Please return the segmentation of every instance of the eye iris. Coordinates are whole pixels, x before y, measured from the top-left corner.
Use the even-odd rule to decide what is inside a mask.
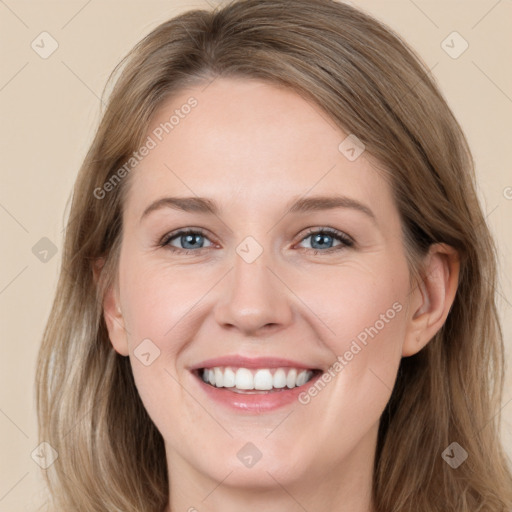
[[[332,244],[332,242],[333,236],[323,233],[318,233],[314,235],[312,235],[313,239],[312,246],[314,248],[321,248],[326,246],[325,243],[329,244],[329,239],[328,241],[329,238]],[[317,243],[321,245],[318,247],[313,246]]]
[[[203,235],[193,233],[195,234],[186,234],[181,236],[180,239],[182,244],[185,249],[193,248],[197,248],[197,246],[195,247],[188,247],[187,244],[192,243],[190,244],[194,245],[194,241],[196,238],[196,242],[198,237],[202,239]]]

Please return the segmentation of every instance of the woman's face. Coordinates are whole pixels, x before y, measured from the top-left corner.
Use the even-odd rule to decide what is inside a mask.
[[[359,479],[370,479],[379,419],[393,388],[411,315],[408,306],[411,291],[399,216],[390,188],[363,151],[319,109],[294,92],[254,80],[218,78],[210,84],[186,89],[163,104],[154,116],[139,163],[131,173],[124,213],[118,287],[111,297],[112,316],[118,316],[109,334],[118,353],[129,355],[140,397],[165,441],[171,480],[206,478],[214,482],[260,489],[280,485],[288,489],[330,479],[345,469]]]

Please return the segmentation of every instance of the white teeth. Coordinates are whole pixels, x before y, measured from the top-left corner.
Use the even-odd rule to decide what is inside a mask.
[[[254,376],[254,389],[259,390],[268,390],[272,389],[273,385],[273,379],[272,375],[269,370],[265,369],[260,369],[262,370],[258,370]]]
[[[285,371],[281,368],[279,368],[275,373],[273,377],[273,387],[278,388],[284,388],[286,385],[286,375]]]
[[[294,369],[293,369],[289,371],[287,377],[286,384],[288,388],[292,388],[296,386],[296,381],[297,371]]]
[[[239,390],[255,390],[268,391],[274,389],[281,389],[286,387],[290,389],[303,385],[309,381],[313,375],[312,370],[300,370],[293,368],[261,369],[253,370],[245,368],[216,367],[202,370],[201,375],[203,381],[217,387],[235,388]]]
[[[218,387],[223,387],[223,373],[221,369],[216,367],[214,370],[215,382],[215,386]]]
[[[306,371],[302,371],[297,377],[296,385],[299,386],[301,386],[306,383],[306,382],[308,378],[307,374],[308,372]]]
[[[251,371],[247,369],[243,368],[239,368],[236,373],[235,380],[235,386],[237,389],[246,390],[254,389],[253,377]]]
[[[224,379],[223,381],[224,387],[235,387],[236,378],[235,380],[235,374],[232,369],[228,368],[227,367],[224,371],[224,376],[223,374]]]

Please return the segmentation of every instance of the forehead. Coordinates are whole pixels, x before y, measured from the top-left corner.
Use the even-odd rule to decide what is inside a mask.
[[[370,201],[391,200],[387,185],[364,153],[354,161],[348,160],[339,147],[349,134],[340,129],[319,107],[290,89],[252,79],[216,78],[213,82],[185,89],[165,101],[157,110],[150,124],[147,135],[151,148],[137,166],[130,177],[131,184],[127,198],[127,209],[140,215],[147,203],[167,194],[215,196],[216,201],[230,203],[238,197],[247,208],[261,209],[263,200],[270,209],[273,201],[282,205],[284,197],[302,195],[310,191],[324,194],[335,190],[358,199]]]

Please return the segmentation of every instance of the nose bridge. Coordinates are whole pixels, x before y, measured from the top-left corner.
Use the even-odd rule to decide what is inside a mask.
[[[233,268],[226,280],[223,296],[216,309],[216,318],[219,324],[226,326],[234,326],[245,333],[256,334],[260,329],[272,327],[277,328],[290,322],[292,314],[286,287],[275,274],[276,261],[271,250],[265,248],[252,237],[247,237],[236,247],[236,253],[233,258]]]

